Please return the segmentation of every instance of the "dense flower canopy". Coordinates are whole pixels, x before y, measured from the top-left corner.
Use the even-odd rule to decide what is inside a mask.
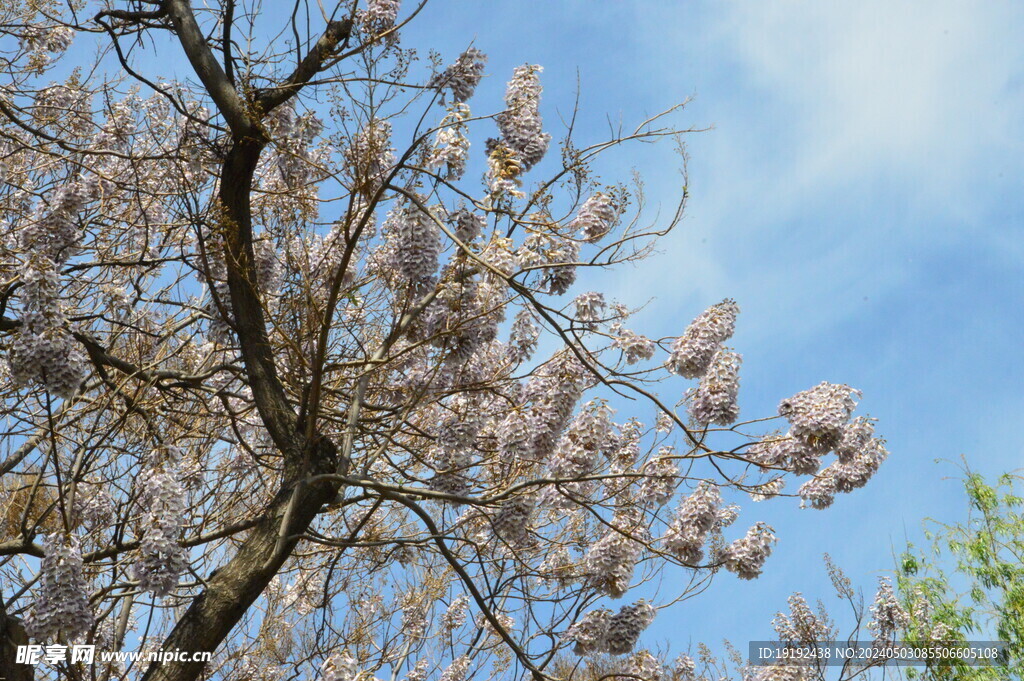
[[[392,0],[344,3],[316,31],[294,19],[283,35],[260,17],[168,0],[149,3],[38,3],[0,9],[4,79],[0,95],[0,145],[4,157],[0,220],[0,391],[5,417],[2,589],[8,612],[36,642],[102,641],[109,649],[140,639],[153,648],[212,651],[212,661],[107,670],[126,679],[218,679],[545,678],[556,654],[624,656],[641,675],[662,668],[641,639],[660,611],[713,577],[752,579],[769,569],[772,546],[786,537],[734,502],[777,498],[795,476],[811,476],[796,493],[815,508],[865,484],[887,455],[870,419],[854,416],[856,390],[827,382],[784,401],[775,422],[788,421],[788,435],[739,418],[741,354],[730,346],[740,307],[730,299],[712,305],[672,338],[647,337],[611,292],[587,291],[590,271],[641,261],[676,221],[645,225],[642,189],[604,184],[588,167],[596,155],[675,133],[671,110],[612,142],[578,139],[544,122],[543,67],[526,63],[507,73],[486,73],[485,44],[425,64],[401,40],[401,27],[426,8]],[[195,72],[167,75],[129,45],[149,42],[185,55]],[[646,585],[665,573],[676,591],[652,596]],[[821,459],[832,450],[838,460],[822,470]]]

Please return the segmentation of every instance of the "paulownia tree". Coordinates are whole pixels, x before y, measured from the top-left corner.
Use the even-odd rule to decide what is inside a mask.
[[[748,529],[730,529],[746,493],[758,500],[780,495],[793,476],[809,476],[796,493],[814,508],[866,483],[886,455],[869,419],[854,416],[856,390],[825,382],[781,403],[780,430],[737,418],[739,354],[727,346],[739,310],[731,299],[711,306],[674,338],[650,339],[629,328],[630,310],[599,293],[578,290],[588,271],[641,261],[680,217],[645,226],[641,186],[603,185],[590,169],[595,156],[622,145],[679,135],[667,112],[604,141],[574,139],[570,124],[556,149],[541,120],[541,67],[527,64],[486,81],[505,96],[469,105],[486,72],[485,44],[420,62],[398,39],[404,25],[430,9],[380,0],[262,6],[257,2],[39,0],[2,6],[0,325],[3,415],[2,655],[6,671],[17,642],[93,643],[101,650],[213,651],[213,661],[50,666],[61,677],[162,679],[549,678],[550,662],[567,649],[582,655],[631,654],[659,609],[700,592],[722,568],[746,580],[758,577],[777,538],[754,514]],[[636,412],[619,420],[610,405],[629,404]],[[644,583],[665,576],[657,601]]]

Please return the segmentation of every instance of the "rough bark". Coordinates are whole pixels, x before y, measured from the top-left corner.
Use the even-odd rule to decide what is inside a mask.
[[[274,577],[294,548],[299,534],[310,525],[324,504],[334,499],[338,490],[338,483],[319,482],[311,485],[289,484],[282,486],[268,508],[265,519],[251,531],[233,558],[208,581],[208,586],[192,603],[162,646],[164,650],[195,652],[213,651],[221,644]],[[205,665],[201,662],[171,662],[151,664],[142,681],[192,681],[199,678]],[[312,449],[310,458],[330,467],[335,460],[336,450],[329,440],[321,439]],[[278,547],[279,535],[282,531],[286,539],[283,549]],[[283,521],[290,510],[289,527],[282,527]]]
[[[313,429],[302,428],[278,376],[256,279],[250,197],[255,169],[268,140],[260,122],[263,116],[298,92],[322,67],[351,29],[351,21],[330,22],[325,33],[282,86],[262,93],[253,105],[246,103],[206,44],[187,0],[165,0],[164,5],[187,57],[231,129],[231,143],[223,163],[218,194],[216,227],[223,237],[234,328],[238,338],[250,388],[263,423],[282,456],[284,467],[283,481],[259,524],[252,528],[235,555],[208,580],[207,587],[194,600],[163,644],[163,649],[194,653],[215,651],[271,581],[295,547],[299,537],[310,525],[325,504],[335,499],[341,483],[328,481],[304,482],[313,475],[347,473],[347,461],[340,462],[336,445]],[[178,662],[150,665],[143,681],[193,681],[201,676],[205,665],[201,662]],[[313,438],[306,439],[304,432],[314,432]]]
[[[33,681],[34,673],[34,666],[16,663],[16,653],[18,645],[28,645],[28,638],[21,622],[16,618],[9,616],[6,612],[2,597],[0,597],[0,681]]]

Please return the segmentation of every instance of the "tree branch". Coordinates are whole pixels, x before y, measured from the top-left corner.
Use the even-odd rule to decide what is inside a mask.
[[[179,40],[193,68],[230,127],[236,138],[250,136],[256,133],[258,128],[246,105],[214,56],[197,23],[187,0],[165,0],[163,7],[170,17]]]
[[[261,114],[266,114],[292,97],[321,70],[325,61],[335,53],[340,43],[351,35],[353,24],[351,18],[338,21],[330,21],[324,33],[306,56],[298,65],[295,70],[281,85],[261,90],[256,97],[256,103]]]

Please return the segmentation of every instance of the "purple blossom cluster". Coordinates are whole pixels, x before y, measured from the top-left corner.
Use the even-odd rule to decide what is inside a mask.
[[[588,584],[599,592],[618,599],[627,592],[631,583],[636,563],[640,556],[640,545],[616,529],[610,529],[605,535],[591,546],[584,557],[584,569],[586,573]]]
[[[773,619],[772,625],[776,632],[780,641],[806,645],[813,645],[819,642],[835,640],[835,633],[826,616],[815,614],[801,594],[797,593],[789,597],[790,614],[779,612]]]
[[[593,324],[600,321],[604,318],[606,305],[603,294],[596,292],[587,292],[577,296],[574,300],[576,319],[583,324]]]
[[[21,30],[20,39],[21,46],[30,56],[29,61],[32,71],[38,74],[46,70],[55,56],[62,54],[70,47],[74,37],[74,31],[68,27],[60,26],[47,27],[37,26],[27,26]]]
[[[378,192],[394,166],[396,161],[395,150],[391,142],[392,129],[389,121],[372,119],[352,137],[350,144],[344,151],[344,169],[353,184],[353,190],[369,197]]]
[[[37,383],[53,394],[66,399],[74,395],[86,375],[85,356],[80,345],[72,336],[60,299],[60,282],[55,263],[46,256],[31,258],[23,274],[20,292],[23,307],[21,323],[12,341],[8,360],[12,379],[17,384]]]
[[[113,518],[116,509],[113,499],[103,486],[96,482],[83,482],[76,485],[72,509],[72,513],[77,522],[81,522],[90,528],[102,528],[107,526]]]
[[[483,230],[486,225],[486,218],[469,210],[463,206],[449,215],[449,221],[452,226],[455,237],[463,244],[468,244],[474,241],[481,235]]]
[[[815,474],[814,478],[801,485],[798,491],[804,505],[823,510],[833,504],[836,493],[846,493],[865,486],[888,456],[883,440],[875,437],[873,422],[867,417],[850,418],[857,404],[853,396],[860,393],[846,385],[822,383],[780,403],[779,411],[790,423],[790,432],[784,437],[774,435],[753,446],[750,451],[752,460],[764,467],[779,468],[799,474]],[[830,451],[835,450],[837,460],[820,471],[822,457]]]
[[[359,677],[359,670],[357,660],[346,653],[342,652],[331,655],[324,663],[321,668],[322,677],[324,681],[356,681]]]
[[[468,656],[463,655],[454,659],[450,665],[444,669],[440,677],[440,681],[465,681],[469,668],[471,660]]]
[[[643,599],[634,603],[622,606],[618,612],[613,614],[611,610],[605,609],[594,610],[587,613],[566,632],[565,639],[575,643],[574,652],[579,655],[597,655],[601,654],[622,655],[632,652],[641,634],[654,621],[656,614],[655,608]]]
[[[579,243],[573,240],[555,237],[546,238],[546,247],[543,251],[543,266],[541,270],[540,285],[549,293],[553,295],[560,295],[566,293],[571,286],[575,283],[577,274],[576,267],[579,257]]]
[[[818,451],[825,452],[839,445],[843,437],[845,427],[856,407],[856,402],[853,396],[860,393],[847,385],[823,382],[818,385],[781,402],[779,406],[779,414],[787,419],[791,426],[790,435],[797,440]]]
[[[742,360],[739,354],[726,347],[721,347],[715,352],[709,367],[703,376],[690,404],[690,414],[696,422],[703,424],[729,425],[735,422],[739,413],[738,397],[739,385],[739,370]]]
[[[48,258],[58,265],[65,263],[75,252],[83,237],[83,232],[79,224],[79,216],[89,204],[98,198],[99,188],[96,182],[90,181],[96,175],[90,174],[86,177],[78,179],[58,187],[37,204],[28,223],[20,229],[17,236],[20,247],[27,252]]]
[[[665,671],[661,661],[647,650],[641,650],[627,658],[623,671],[624,676],[619,678],[639,679],[641,681],[662,681]]]
[[[527,548],[535,545],[537,540],[531,532],[531,525],[534,508],[534,500],[527,496],[521,496],[509,500],[502,504],[492,520],[492,527],[495,535],[513,549]]]
[[[680,481],[679,470],[673,458],[674,452],[671,447],[661,447],[656,456],[645,463],[641,471],[643,476],[638,493],[638,500],[645,505],[660,507],[667,503],[672,497]]]
[[[84,568],[80,545],[76,538],[55,533],[44,537],[39,584],[31,609],[25,620],[25,629],[28,636],[38,641],[65,639],[71,641],[77,640],[87,632],[95,620],[89,605],[88,588],[84,575]]]
[[[467,620],[469,605],[469,600],[466,595],[461,594],[453,600],[441,618],[441,627],[446,631],[451,632],[463,626]]]
[[[615,228],[622,212],[609,195],[602,192],[597,192],[588,198],[581,207],[569,226],[575,231],[578,231],[582,239],[590,243],[594,243],[598,241]]]
[[[465,123],[470,117],[469,107],[465,104],[456,104],[449,113],[442,119],[433,144],[427,159],[427,167],[444,168],[444,178],[451,180],[458,180],[463,176],[468,159],[470,142],[465,133]]]
[[[179,577],[188,567],[187,552],[180,542],[180,536],[186,511],[186,496],[170,462],[159,465],[148,466],[139,474],[140,497],[145,509],[143,520],[144,533],[140,542],[139,557],[133,568],[134,577],[139,581],[140,589],[150,592],[159,597],[167,596],[177,585]]]
[[[442,245],[441,234],[433,216],[421,209],[419,205],[410,201],[405,201],[390,212],[383,226],[384,233],[388,242],[388,264],[392,270],[398,274],[404,284],[416,287],[429,285],[437,273]],[[422,196],[416,198],[422,202]]]
[[[543,132],[539,106],[540,97],[542,92],[539,76],[543,69],[539,66],[526,64],[516,68],[506,90],[505,100],[507,109],[496,117],[503,143],[515,153],[523,170],[528,170],[538,163],[546,153],[551,138],[550,134]]]
[[[617,334],[611,346],[621,350],[627,364],[631,365],[641,361],[651,359],[654,355],[656,346],[653,341],[644,336],[635,333],[616,324],[611,331]]]
[[[570,351],[561,351],[551,360],[537,370],[524,387],[523,397],[531,402],[528,412],[529,428],[532,433],[531,442],[531,454],[536,460],[545,461],[550,458],[561,434],[570,421],[575,407],[589,383],[590,373]]]
[[[431,85],[444,95],[445,91],[450,92],[455,103],[460,104],[469,100],[473,95],[477,86],[482,78],[487,56],[478,49],[471,47],[460,55],[453,64],[449,66],[432,80]]]
[[[429,678],[428,671],[430,666],[429,661],[425,659],[421,659],[416,662],[412,669],[408,672],[404,678],[404,681],[425,681]]]
[[[758,522],[748,530],[745,536],[736,540],[722,550],[719,557],[726,569],[743,579],[751,580],[760,576],[764,564],[771,553],[774,544],[777,540],[771,527],[762,522]]]
[[[893,635],[909,626],[911,618],[897,598],[890,579],[882,576],[879,580],[879,586],[870,609],[872,620],[868,625],[868,629],[874,634],[876,643],[882,643]]]
[[[531,311],[526,308],[516,314],[511,327],[509,341],[507,345],[509,358],[511,362],[517,365],[530,359],[537,347],[540,334],[540,330]]]
[[[703,559],[703,548],[709,534],[715,526],[722,500],[717,485],[702,480],[693,492],[680,504],[675,517],[662,540],[663,547],[688,565],[694,566]]]
[[[367,7],[359,15],[359,21],[363,30],[373,36],[378,36],[394,28],[401,4],[400,0],[367,0]],[[390,34],[394,41],[394,34]]]
[[[720,303],[712,306],[695,318],[683,335],[676,339],[671,346],[671,353],[666,363],[668,370],[685,378],[699,378],[708,370],[715,354],[723,343],[733,335],[739,308],[732,299],[726,299]]]

